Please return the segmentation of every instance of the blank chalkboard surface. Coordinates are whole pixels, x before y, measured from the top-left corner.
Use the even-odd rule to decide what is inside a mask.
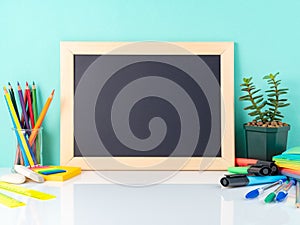
[[[175,157],[190,157],[191,152],[186,149],[194,149],[192,156],[202,156],[213,157],[220,156],[221,152],[204,152],[211,132],[211,115],[209,103],[199,83],[197,83],[197,77],[193,78],[189,74],[173,65],[162,62],[170,60],[178,61],[187,61],[196,56],[182,55],[163,56],[159,55],[151,56],[142,55],[137,56],[127,55],[74,55],[75,112],[75,139],[74,156],[143,156],[166,157],[171,155]],[[220,56],[216,55],[198,56],[207,66],[195,76],[204,76],[215,75],[216,80],[220,83]],[[82,130],[82,124],[76,125],[78,121],[85,121],[92,113],[93,115],[99,138],[105,148],[99,148],[96,142],[81,137],[89,130]],[[108,67],[114,67],[113,64],[124,59],[134,62],[121,68],[112,74],[106,74],[101,68],[101,62],[105,61]],[[86,106],[80,106],[90,99],[90,88],[95,88],[97,93],[97,100],[95,104],[94,112],[82,111]],[[220,86],[211,86],[215,95],[215,101],[211,103],[219,110],[217,119],[220,124]],[[189,139],[183,147],[174,152],[182,135]],[[83,76],[86,82],[84,92],[75,94]],[[164,121],[157,121],[157,125],[153,121],[152,133],[149,129],[149,122],[156,117]],[[186,119],[187,126],[198,124],[194,128],[182,130],[182,124]],[[195,110],[196,117],[186,117],[192,110]],[[220,143],[220,128],[219,124],[216,140]],[[151,141],[142,141],[151,137],[156,136]],[[76,101],[76,96],[86,100]],[[187,101],[188,98],[192,104],[188,107]],[[162,135],[157,137],[153,132],[157,132]],[[192,139],[198,139],[196,146]],[[180,91],[184,91],[185,95],[180,95]],[[178,111],[185,108],[186,112]],[[82,145],[80,149],[77,144]],[[143,59],[141,62],[135,62]]]
[[[222,143],[225,127],[222,121],[225,117],[221,107],[233,107],[233,98],[228,102],[223,102],[223,85],[226,67],[233,68],[232,64],[225,67],[222,63],[227,61],[223,55],[224,49],[219,50],[214,55],[208,51],[203,51],[207,54],[166,54],[162,53],[154,54],[114,54],[104,54],[100,51],[95,51],[90,48],[85,52],[73,50],[68,59],[68,69],[72,74],[67,75],[72,83],[72,97],[72,129],[72,151],[68,150],[68,154],[77,159],[84,158],[88,159],[97,158],[104,160],[108,158],[134,158],[135,162],[140,158],[144,159],[167,158],[224,158],[227,154]],[[227,83],[233,81],[232,77],[228,77]],[[233,112],[227,110],[230,119]],[[234,91],[227,92],[231,95]],[[230,136],[225,131],[225,136]],[[71,121],[65,115],[66,120]],[[211,52],[216,52],[214,48]]]

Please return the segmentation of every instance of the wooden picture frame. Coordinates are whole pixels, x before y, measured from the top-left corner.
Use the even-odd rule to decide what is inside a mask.
[[[164,47],[165,43],[150,42],[146,43],[136,44],[129,48],[121,48],[132,43],[128,42],[61,42],[60,47],[61,81],[61,102],[60,159],[61,165],[72,166],[79,166],[84,170],[225,170],[229,166],[234,166],[234,90],[234,42],[174,42],[168,43],[177,47],[172,50]],[[74,157],[74,55],[87,55],[122,54],[126,55],[130,54],[137,55],[155,55],[159,54],[168,55],[177,55],[186,54],[186,52],[197,55],[220,55],[220,73],[221,93],[224,104],[221,104],[221,157]],[[179,49],[184,49],[184,51],[178,50]]]

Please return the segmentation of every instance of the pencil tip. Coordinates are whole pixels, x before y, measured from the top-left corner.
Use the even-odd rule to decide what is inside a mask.
[[[20,85],[18,81],[17,82],[18,87]]]
[[[11,84],[12,83],[8,82],[8,85],[11,86]]]
[[[26,86],[28,86],[28,82],[26,80]]]
[[[55,89],[53,89],[53,91],[51,93],[52,97],[54,95]]]
[[[35,85],[35,82],[33,80],[33,85]]]

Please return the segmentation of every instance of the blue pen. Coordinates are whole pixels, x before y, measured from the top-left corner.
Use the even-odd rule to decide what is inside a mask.
[[[285,200],[288,195],[288,192],[291,187],[296,184],[296,181],[293,179],[291,179],[287,185],[278,193],[276,197],[276,201],[281,202]]]
[[[278,181],[278,180],[287,179],[286,176],[281,175],[271,176],[250,176],[235,174],[231,174],[233,175],[225,175],[220,181],[221,184],[225,187],[236,187],[241,186],[256,185],[261,184],[272,183]]]
[[[279,180],[271,184],[255,189],[247,193],[245,196],[246,199],[252,199],[257,197],[264,192],[264,191],[277,185],[280,184],[280,185],[286,181],[286,179],[283,179]]]

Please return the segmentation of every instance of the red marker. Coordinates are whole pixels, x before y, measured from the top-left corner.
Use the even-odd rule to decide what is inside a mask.
[[[236,166],[247,166],[256,164],[259,160],[257,159],[241,158],[235,158],[235,162]]]

